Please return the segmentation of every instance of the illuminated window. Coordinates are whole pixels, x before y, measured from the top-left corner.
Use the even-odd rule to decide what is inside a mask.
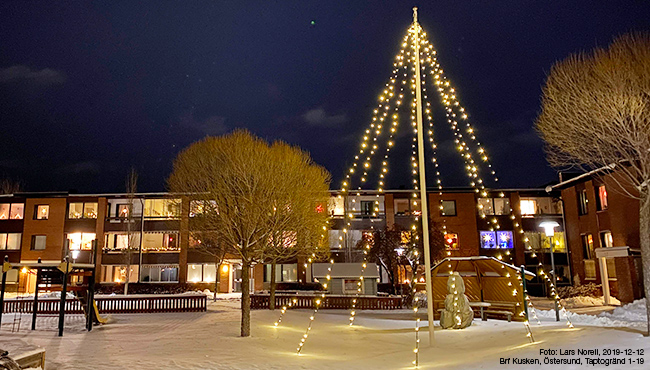
[[[454,250],[459,248],[458,234],[454,233],[449,233],[444,236],[445,240],[446,249],[450,250]]]
[[[328,202],[328,211],[331,216],[344,216],[344,197],[340,197],[336,196],[338,197],[330,197],[329,201]]]
[[[208,214],[212,212],[218,214],[215,200],[192,200],[190,203],[190,211],[189,216],[194,217],[199,216],[203,214]]]
[[[24,215],[24,204],[22,203],[12,203],[11,206],[10,215],[10,219],[23,219]]]
[[[494,215],[494,210],[493,205],[492,198],[479,198],[478,200],[478,204],[479,212],[486,215]]]
[[[537,204],[536,200],[532,199],[521,199],[520,202],[520,208],[522,216],[531,216],[537,214]]]
[[[35,208],[35,213],[34,218],[38,220],[47,220],[49,216],[49,205],[36,205]]]
[[[510,200],[507,198],[493,198],[494,208],[495,215],[509,215],[510,213]]]
[[[444,216],[456,216],[456,202],[453,200],[443,200],[441,203],[441,215]]]
[[[146,199],[145,202],[144,216],[150,218],[175,218],[180,217],[181,211],[181,199]]]
[[[598,211],[602,211],[608,209],[608,196],[607,191],[605,185],[599,185],[597,189],[597,209]]]
[[[178,233],[145,233],[143,240],[143,251],[152,252],[179,251],[178,240]]]
[[[486,249],[511,249],[514,247],[513,242],[513,235],[512,231],[480,231],[481,244],[481,248]]]
[[[96,237],[96,233],[69,233],[68,236],[69,242],[69,246],[70,250],[92,250],[92,243]]]
[[[17,219],[23,219],[24,207],[24,203],[14,203],[12,204],[8,203],[0,204],[0,220]]]
[[[97,214],[98,204],[95,202],[86,202],[88,203],[84,203],[84,207],[83,212],[84,218],[92,219],[96,219],[97,218]]]
[[[114,265],[103,265],[101,271],[101,282],[106,283],[122,283],[126,281],[126,266]],[[138,278],[139,266],[133,264],[130,269],[129,280],[131,282],[138,282]]]
[[[601,247],[606,248],[613,247],[613,240],[612,233],[608,231],[604,232],[601,232],[600,237],[601,235]]]
[[[118,204],[117,207],[117,217],[124,218],[128,218],[131,213],[131,205],[129,204]]]
[[[81,219],[83,216],[83,203],[70,203],[68,206],[68,218],[71,219]]]
[[[593,238],[592,234],[583,234],[581,236],[583,251],[583,259],[592,259],[595,257],[594,250]]]
[[[140,242],[140,237],[139,233],[133,233],[129,234],[125,233],[107,233],[104,246],[104,252],[121,252],[129,248],[129,240],[130,238],[131,250],[139,250]]]
[[[297,264],[276,264],[275,279],[276,282],[296,282],[298,274],[297,273]],[[269,263],[264,266],[264,282],[271,282],[271,273],[272,267]]]
[[[409,200],[407,199],[394,199],[394,204],[395,214],[400,215],[404,215],[408,212],[410,215]]]
[[[21,245],[21,233],[0,233],[0,250],[19,250]]]
[[[34,250],[45,250],[46,248],[46,236],[44,235],[33,235],[31,239],[31,249]]]

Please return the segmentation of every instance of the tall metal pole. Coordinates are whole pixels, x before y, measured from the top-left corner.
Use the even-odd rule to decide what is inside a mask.
[[[415,55],[416,89],[416,110],[417,130],[418,152],[419,179],[423,239],[425,266],[425,278],[427,298],[427,311],[429,330],[429,346],[432,346],[434,341],[434,313],[431,274],[431,263],[429,237],[428,212],[428,201],[427,203],[424,145],[422,115],[421,82],[420,52],[419,39],[419,35],[420,27],[418,23],[417,12],[417,7],[413,7],[413,21],[415,37]]]
[[[551,259],[552,275],[552,294],[554,291],[557,296],[557,285],[556,270],[554,260],[553,241],[553,237],[549,236],[550,255]],[[556,317],[556,321],[560,321],[558,302],[556,296],[554,296],[553,295],[554,306]]]

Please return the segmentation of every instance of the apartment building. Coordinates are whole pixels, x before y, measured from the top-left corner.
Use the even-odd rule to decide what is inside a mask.
[[[0,252],[8,256],[10,262],[60,262],[69,248],[73,260],[97,263],[97,282],[106,285],[124,283],[128,272],[130,282],[145,284],[193,284],[199,288],[212,287],[219,272],[220,278],[219,292],[239,291],[241,287],[241,264],[236,256],[228,256],[218,272],[215,265],[215,258],[201,248],[201,240],[194,240],[190,232],[199,205],[189,197],[165,193],[117,194],[24,193],[0,196]],[[553,220],[559,223],[553,244],[556,267],[561,283],[569,284],[572,276],[564,235],[562,209],[557,194],[550,194],[541,189],[505,189],[479,194],[472,189],[445,189],[441,194],[431,191],[428,195],[430,218],[440,225],[446,225],[446,249],[450,256],[493,256],[516,265],[523,265],[535,272],[541,260],[546,271],[550,270],[550,246],[539,225],[542,221]],[[355,192],[344,195],[332,190],[328,209],[331,219],[329,239],[332,258],[338,262],[359,262],[363,259],[356,245],[366,232],[397,224],[407,228],[413,224],[420,211],[418,202],[414,200],[412,191],[390,190],[382,192],[372,191]],[[294,259],[278,264],[276,271],[276,281],[289,284],[313,282],[312,269],[306,260]],[[251,271],[251,289],[258,290],[267,289],[271,270],[269,266],[257,265]],[[30,290],[29,273],[22,277],[15,270],[8,280],[19,290]],[[544,284],[532,282],[531,291],[544,292]],[[135,252],[125,253],[130,244]]]
[[[567,234],[573,272],[584,283],[593,282],[602,285],[606,273],[611,292],[622,302],[630,302],[643,296],[643,275],[639,245],[639,201],[629,197],[615,180],[616,174],[606,169],[601,169],[567,179],[550,188],[554,191],[560,191],[564,203]]]

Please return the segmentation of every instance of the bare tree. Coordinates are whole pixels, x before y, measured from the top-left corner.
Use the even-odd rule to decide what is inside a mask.
[[[180,153],[174,163],[173,171],[168,181],[169,189],[174,192],[203,194],[204,198],[214,204],[213,210],[206,210],[203,216],[221,242],[225,243],[237,253],[242,262],[241,336],[250,336],[250,269],[253,264],[264,260],[264,252],[275,228],[274,208],[283,207],[291,207],[293,194],[313,192],[315,205],[319,200],[318,191],[306,188],[311,182],[306,180],[310,175],[303,173],[304,181],[295,183],[285,181],[294,177],[288,175],[291,168],[286,163],[294,163],[290,159],[295,156],[300,156],[306,161],[304,166],[295,167],[293,171],[318,173],[323,184],[319,189],[325,189],[325,194],[328,187],[329,175],[323,168],[314,164],[306,153],[297,148],[278,142],[272,146],[246,131],[240,130],[220,137],[208,137],[190,146]]]
[[[398,282],[397,278],[400,260],[398,252],[403,249],[404,240],[402,239],[403,232],[408,231],[396,224],[391,227],[386,227],[380,230],[376,230],[371,234],[365,233],[357,245],[357,249],[362,249],[366,245],[371,245],[368,255],[368,259],[376,261],[383,267],[387,274],[391,285],[391,293],[395,294],[395,288]]]
[[[11,194],[16,193],[22,191],[23,186],[21,182],[7,178],[5,178],[0,181],[0,194]]]
[[[214,230],[210,229],[211,223],[203,217],[205,210],[211,207],[212,203],[208,201],[194,200],[199,208],[194,210],[195,214],[191,221],[190,228],[190,233],[192,237],[196,242],[192,247],[201,252],[214,258],[216,276],[215,276],[213,300],[216,301],[220,282],[220,269],[229,251],[226,244],[220,241],[218,235]]]
[[[553,66],[543,89],[542,110],[536,121],[536,129],[546,143],[548,160],[554,166],[562,168],[573,167],[608,170],[617,186],[617,191],[640,201],[640,246],[642,254],[646,303],[648,314],[648,335],[650,335],[650,191],[649,187],[650,177],[650,36],[646,34],[627,34],[617,38],[606,49],[596,48],[590,52],[572,55]]]
[[[125,181],[125,186],[127,197],[127,214],[125,219],[127,231],[127,243],[126,247],[123,251],[126,267],[124,290],[124,295],[128,294],[130,280],[133,251],[140,249],[140,240],[143,236],[134,230],[135,223],[134,210],[134,206],[136,198],[138,175],[135,169],[132,167]]]

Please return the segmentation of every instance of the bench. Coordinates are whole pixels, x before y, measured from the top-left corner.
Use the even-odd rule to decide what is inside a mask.
[[[507,316],[508,323],[512,321],[513,312],[509,311],[501,310],[496,310],[488,309],[490,310],[485,310],[484,313],[487,317],[487,315],[503,316]]]

